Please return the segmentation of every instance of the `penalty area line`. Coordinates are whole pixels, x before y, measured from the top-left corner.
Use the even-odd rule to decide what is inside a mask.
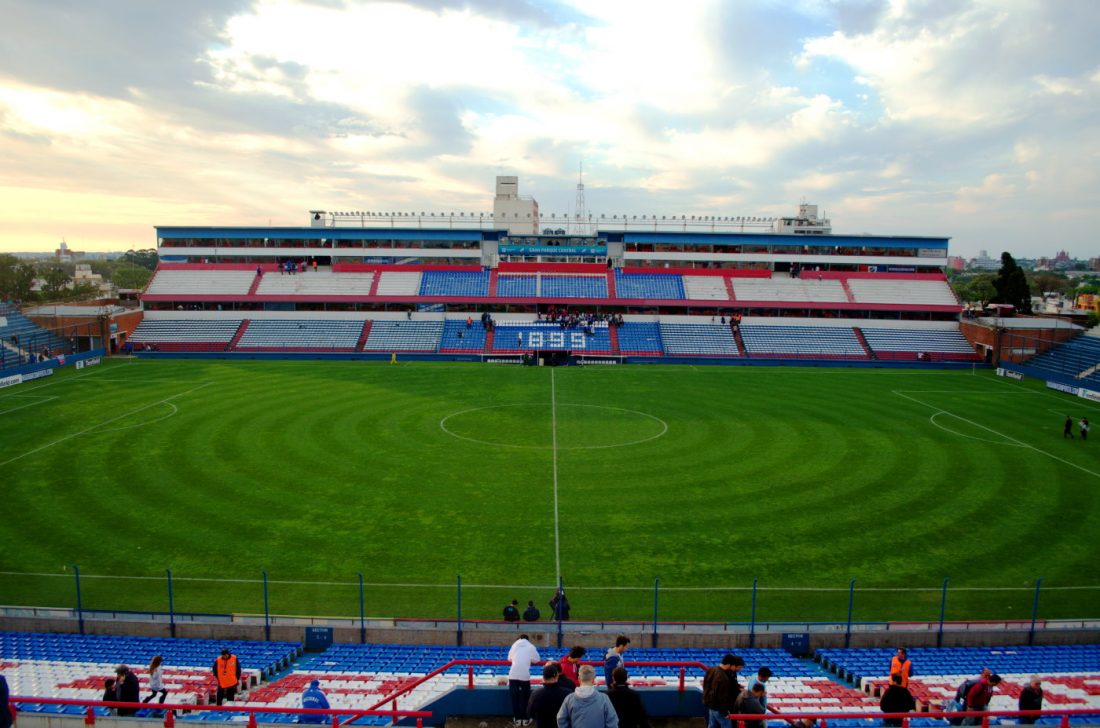
[[[211,385],[215,382],[208,382],[191,389],[140,407],[89,427],[76,433],[71,434],[0,463],[0,468],[16,461],[90,432],[100,427],[104,426],[159,405],[170,403],[170,400],[189,394]]]
[[[919,405],[936,410],[936,414],[943,413],[1009,441],[1015,444],[1057,461],[1100,479],[1100,473],[1084,467],[1041,449],[1031,444],[1005,434],[962,416],[907,395],[901,390],[893,390],[894,394],[909,400]]]

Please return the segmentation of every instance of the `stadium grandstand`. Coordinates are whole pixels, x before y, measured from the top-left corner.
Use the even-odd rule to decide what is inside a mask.
[[[339,643],[309,651],[299,642],[188,639],[0,632],[0,658],[19,720],[41,718],[111,720],[112,707],[98,704],[117,664],[127,664],[136,676],[142,697],[150,691],[147,666],[154,655],[163,656],[162,681],[169,706],[178,706],[174,720],[235,721],[250,716],[263,723],[299,723],[302,692],[315,680],[326,695],[332,712],[359,725],[389,725],[396,717],[368,714],[380,708],[424,712],[424,724],[439,725],[454,717],[508,715],[508,646],[460,646],[371,643]],[[943,726],[937,713],[950,704],[958,685],[988,668],[1002,679],[987,710],[1015,713],[1020,692],[1035,676],[1043,682],[1045,715],[1039,718],[1040,724],[1086,724],[1100,715],[1100,644],[1059,646],[1009,646],[912,649],[909,656],[915,666],[909,686],[917,707],[908,719],[911,726]],[[788,716],[826,714],[829,723],[854,728],[881,724],[880,694],[886,684],[892,649],[820,649],[802,656],[780,648],[743,648],[735,650],[745,663],[742,679],[751,679],[763,667],[773,673],[767,682],[768,709],[779,726]],[[705,671],[720,662],[729,648],[643,648],[630,649],[625,656],[632,687],[638,691],[651,717],[684,719],[703,715],[702,684]],[[242,666],[240,698],[215,706],[216,682],[210,665],[222,649],[230,649]],[[140,705],[135,718],[161,722],[167,712],[155,703]],[[541,661],[562,660],[570,648],[539,645]],[[602,666],[603,644],[591,643],[587,663]],[[989,724],[1016,723],[1017,717],[986,717]]]
[[[141,298],[145,317],[126,347],[139,355],[304,356],[380,358],[397,352],[420,358],[518,360],[522,354],[552,355],[555,361],[695,361],[745,364],[813,361],[878,366],[950,366],[982,359],[959,329],[960,303],[945,279],[948,238],[836,235],[814,205],[802,204],[797,215],[790,218],[601,216],[582,221],[539,218],[537,202],[515,196],[517,178],[499,177],[494,214],[343,213],[311,211],[309,227],[157,227],[160,264]]]

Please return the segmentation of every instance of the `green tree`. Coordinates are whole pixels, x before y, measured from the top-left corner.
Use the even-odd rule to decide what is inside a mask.
[[[44,275],[44,284],[41,289],[43,296],[50,299],[56,299],[61,297],[62,293],[66,290],[70,280],[70,275],[64,271],[61,267],[54,267],[46,271]]]
[[[11,255],[0,255],[0,300],[30,300],[34,298],[31,289],[36,275],[36,271],[33,265],[22,261]]]
[[[996,293],[990,302],[1008,304],[1013,305],[1018,313],[1031,314],[1031,295],[1025,272],[1017,265],[1012,255],[1006,251],[1001,255],[1002,265],[993,282]]]

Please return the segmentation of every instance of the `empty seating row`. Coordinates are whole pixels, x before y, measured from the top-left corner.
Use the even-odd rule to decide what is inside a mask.
[[[731,283],[738,301],[791,301],[829,303],[848,303],[848,298],[840,280],[819,280],[812,278],[773,278],[769,279],[749,278],[732,278]]]
[[[353,351],[356,346],[363,328],[363,322],[358,321],[302,320],[252,320],[235,347],[238,349],[317,349]]]
[[[255,280],[256,275],[254,270],[193,270],[159,269],[145,290],[147,294],[161,295],[170,294],[193,295],[209,294],[216,295],[240,295],[247,294]]]
[[[854,278],[847,281],[856,302],[883,304],[904,303],[918,305],[934,305],[959,306],[958,300],[946,281],[928,280],[884,279]]]
[[[706,355],[732,357],[741,355],[730,327],[718,324],[697,324],[691,325],[668,323],[660,323],[661,338],[666,354],[697,355]]]
[[[419,295],[426,296],[483,297],[488,296],[489,276],[488,271],[424,271],[421,281]]]
[[[390,351],[406,351],[433,352],[438,350],[443,331],[443,321],[374,321],[371,325],[368,337],[363,347],[364,350]]]
[[[381,273],[376,293],[380,296],[417,296],[421,286],[421,275],[420,271],[404,272],[396,272],[386,271]]]
[[[683,278],[677,274],[627,274],[616,271],[615,276],[616,296],[622,299],[661,299],[668,300],[685,298]]]
[[[726,300],[730,298],[725,278],[718,276],[697,276],[683,275],[683,282],[685,298],[696,300]]]
[[[540,296],[546,298],[608,298],[607,277],[603,275],[594,276],[588,275],[568,276],[558,275],[541,275],[541,285]]]
[[[845,327],[742,325],[740,329],[746,352],[751,356],[806,357],[810,356],[854,358],[867,358],[866,353],[852,328]]]
[[[638,354],[642,355],[653,354],[659,355],[663,353],[664,349],[661,337],[661,325],[655,322],[625,322],[617,328],[617,334],[620,353],[625,354]]]
[[[1085,383],[1100,383],[1100,377],[1094,369],[1100,364],[1100,336],[1083,335],[1053,348],[1029,360],[1027,365],[1046,371],[1080,379]]]
[[[329,271],[315,271],[300,275],[280,275],[268,273],[263,276],[256,291],[257,295],[305,295],[328,296],[369,296],[374,279],[373,272],[359,273],[333,273]]]
[[[241,319],[213,319],[209,320],[143,320],[130,336],[129,341],[134,344],[181,342],[195,342],[228,344],[233,338],[242,323]]]
[[[868,344],[875,354],[930,352],[971,357],[975,355],[974,349],[958,329],[950,330],[919,330],[859,327]]]
[[[538,293],[538,277],[534,275],[500,275],[497,279],[496,295],[500,297],[536,297]]]

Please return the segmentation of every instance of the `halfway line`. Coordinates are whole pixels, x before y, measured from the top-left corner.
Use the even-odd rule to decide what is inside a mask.
[[[0,467],[4,466],[13,462],[89,432],[103,426],[162,404],[167,403],[171,400],[185,395],[213,384],[213,382],[208,382],[199,386],[130,411],[92,426],[76,433],[69,435],[0,463]]]
[[[560,586],[561,580],[560,549],[559,511],[558,486],[558,453],[556,429],[556,403],[555,370],[551,367],[551,400],[552,422],[553,484],[555,552],[556,581]]]

